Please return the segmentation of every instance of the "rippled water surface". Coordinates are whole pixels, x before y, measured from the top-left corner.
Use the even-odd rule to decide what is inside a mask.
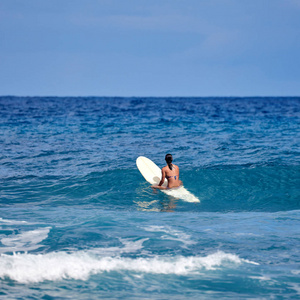
[[[300,116],[300,98],[52,98],[0,97],[0,298],[9,299],[182,299],[190,298],[219,299],[279,298],[300,299],[300,192],[299,126]],[[136,168],[135,159],[141,155],[148,157],[160,167],[165,166],[164,157],[166,153],[172,153],[176,164],[180,166],[180,175],[186,189],[200,199],[200,203],[189,203],[152,190]]]

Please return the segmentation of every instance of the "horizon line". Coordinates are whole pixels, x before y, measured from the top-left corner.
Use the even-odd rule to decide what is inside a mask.
[[[234,95],[230,96],[212,96],[214,95],[206,96],[153,96],[102,96],[88,95],[84,96],[80,95],[80,96],[65,95],[63,96],[59,95],[53,96],[55,95],[42,95],[44,96],[38,95],[0,95],[0,98],[10,97],[11,98],[299,98],[300,96],[300,95],[284,95],[286,96],[279,95],[275,96],[273,95],[261,96],[263,95],[241,96]]]

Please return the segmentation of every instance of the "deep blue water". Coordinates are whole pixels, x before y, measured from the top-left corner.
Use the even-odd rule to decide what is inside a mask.
[[[9,299],[245,299],[251,298],[300,299],[300,188],[300,98],[95,98],[0,97],[0,298]],[[172,153],[175,162],[180,168],[180,175],[185,187],[200,199],[201,203],[189,203],[152,190],[136,168],[135,159],[141,155],[148,157],[161,167],[165,166],[164,157],[166,153]]]

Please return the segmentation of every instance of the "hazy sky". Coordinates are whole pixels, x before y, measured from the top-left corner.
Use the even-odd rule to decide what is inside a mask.
[[[300,96],[300,0],[118,0],[0,0],[0,95],[75,96],[281,96]]]

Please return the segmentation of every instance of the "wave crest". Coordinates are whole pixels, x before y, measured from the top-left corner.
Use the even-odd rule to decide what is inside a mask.
[[[221,251],[202,257],[197,256],[185,257],[181,256],[171,257],[160,256],[149,258],[108,257],[99,257],[88,251],[79,251],[74,253],[58,252],[54,252],[46,254],[20,254],[8,255],[4,254],[0,255],[0,278],[4,279],[7,278],[14,280],[20,283],[33,283],[45,281],[56,281],[65,279],[86,280],[92,275],[107,272],[120,272],[125,271],[137,273],[168,274],[181,275],[198,274],[202,270],[214,270],[220,267],[225,267],[232,264],[237,265],[243,263],[258,264],[241,258],[234,254],[226,253]]]

